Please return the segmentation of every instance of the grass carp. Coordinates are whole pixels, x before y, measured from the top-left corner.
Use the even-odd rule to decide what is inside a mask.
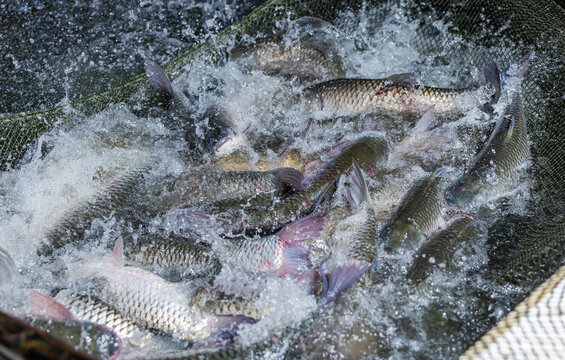
[[[402,199],[398,208],[394,214],[387,222],[381,231],[379,236],[380,242],[383,246],[386,253],[391,254],[403,253],[412,250],[416,248],[425,241],[426,235],[434,231],[441,216],[443,208],[441,190],[440,186],[442,169],[437,169],[430,177],[419,180]]]
[[[484,146],[468,167],[464,174],[455,181],[445,192],[445,198],[450,204],[459,207],[465,206],[490,182],[494,182],[497,178],[509,176],[514,168],[518,166],[529,154],[529,150],[526,121],[521,97],[518,93],[505,109],[502,115]]]
[[[485,235],[485,231],[481,226],[481,222],[469,216],[462,216],[453,221],[444,229],[433,234],[427,239],[413,256],[413,263],[407,273],[407,278],[417,283],[421,282],[435,268],[445,269],[449,270],[454,268],[453,256],[458,246],[465,242],[473,241],[474,242],[480,237]]]
[[[304,90],[304,95],[308,110],[328,110],[333,113],[343,112],[350,115],[364,113],[379,110],[383,110],[395,113],[415,112],[422,112],[431,106],[435,106],[436,112],[441,113],[468,111],[478,106],[480,99],[475,85],[466,88],[452,89],[422,86],[412,84],[412,74],[406,74],[396,74],[384,79],[335,79],[313,85]],[[491,62],[487,66],[485,73],[486,78],[495,88],[494,101],[498,100],[501,91],[500,84],[500,75],[495,63]]]

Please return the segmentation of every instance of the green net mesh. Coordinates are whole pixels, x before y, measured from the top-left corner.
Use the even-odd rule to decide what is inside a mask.
[[[452,57],[461,56],[481,69],[490,59],[494,59],[503,67],[521,58],[532,49],[536,50],[536,58],[530,67],[522,84],[522,93],[528,120],[531,145],[532,175],[535,180],[534,191],[538,198],[532,205],[534,215],[522,221],[520,226],[523,231],[516,231],[509,241],[514,243],[510,251],[491,265],[493,274],[504,283],[512,283],[532,289],[549,277],[563,264],[565,249],[565,123],[565,35],[565,10],[554,1],[512,0],[491,1],[481,0],[458,1],[442,0],[413,1],[389,1],[375,2],[369,5],[382,8],[384,17],[389,6],[403,6],[411,18],[420,22],[416,45],[423,53],[436,51],[441,47],[433,25],[438,19],[448,24],[450,33],[469,46],[476,44],[487,51],[466,51],[459,54],[446,54]],[[267,2],[239,21],[164,66],[165,70],[174,78],[183,68],[197,60],[215,62],[222,58],[225,46],[242,35],[272,28],[279,19],[292,19],[304,16],[314,16],[337,22],[342,11],[360,5],[359,0],[350,2],[311,0],[275,0]],[[75,119],[76,114],[60,107],[32,112],[0,116],[0,169],[14,168],[39,136],[59,123],[67,123]],[[147,86],[146,77],[142,74],[125,83],[114,86],[108,90],[78,99],[70,106],[86,114],[97,112],[114,102],[132,102],[132,95]],[[511,226],[514,219],[502,220],[500,227]]]

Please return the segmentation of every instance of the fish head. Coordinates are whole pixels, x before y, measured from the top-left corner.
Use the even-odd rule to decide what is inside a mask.
[[[230,121],[223,124],[219,133],[220,137],[216,142],[214,148],[214,154],[217,156],[223,156],[227,155],[231,153],[237,149],[242,145],[244,141],[243,134],[235,124]]]
[[[397,220],[387,226],[381,231],[380,240],[383,246],[385,252],[392,255],[401,254],[414,249],[420,244],[425,241],[426,237],[414,221],[409,220],[405,221],[399,221]]]
[[[470,173],[466,173],[456,180],[452,185],[448,187],[445,193],[445,199],[452,205],[461,208],[467,206],[472,199],[478,194],[482,187],[482,183],[479,177]]]
[[[217,156],[224,156],[229,154],[241,146],[244,141],[243,133],[232,119],[230,114],[225,110],[220,108],[212,107],[204,114],[205,123],[204,126],[200,126],[196,136],[200,139],[201,147],[205,151],[213,154]]]

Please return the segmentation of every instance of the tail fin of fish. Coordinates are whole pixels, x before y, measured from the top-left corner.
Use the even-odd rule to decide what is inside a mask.
[[[304,177],[302,173],[296,169],[287,167],[275,169],[271,171],[271,172],[279,182],[290,185],[294,189],[298,191],[303,191],[306,189],[302,183]]]
[[[486,81],[493,86],[495,90],[495,94],[493,96],[493,103],[496,103],[499,99],[501,95],[502,89],[502,78],[498,67],[495,61],[492,60],[486,65],[484,73]]]
[[[277,233],[277,236],[284,241],[301,241],[318,238],[323,228],[325,218],[327,214],[323,213],[307,216],[306,216],[287,225]]]
[[[417,121],[414,127],[411,131],[411,135],[414,136],[414,135],[423,133],[429,130],[430,130],[432,124],[434,120],[434,116],[435,106],[433,105],[426,109],[425,111],[421,118]]]
[[[28,294],[29,299],[30,309],[33,315],[40,317],[48,318],[59,321],[69,321],[74,320],[74,316],[72,314],[69,309],[59,302],[52,297],[35,290],[30,290]]]
[[[0,248],[0,286],[11,283],[15,277],[17,273],[17,268],[13,260],[9,254],[4,249]]]
[[[313,245],[309,243],[300,241],[283,241],[282,264],[276,272],[281,277],[289,276],[295,278],[308,269],[312,265],[308,257],[313,247]]]
[[[512,63],[505,69],[501,72],[501,79],[502,87],[504,88],[505,83],[507,79],[511,76],[516,76],[520,79],[522,79],[531,61],[535,55],[535,50],[531,50],[521,61]],[[517,71],[513,72],[514,69],[517,69]]]
[[[321,305],[326,305],[336,300],[346,291],[371,268],[371,264],[363,262],[355,262],[348,265],[343,265],[335,267],[330,271],[326,269],[328,267],[326,261],[320,268],[320,272],[323,282],[323,291],[320,299]]]
[[[277,235],[283,242],[282,246],[283,248],[282,252],[283,262],[281,266],[277,271],[278,275],[282,277],[288,275],[294,278],[298,276],[311,266],[311,264],[308,257],[313,247],[313,245],[303,240],[318,238],[323,228],[323,225],[326,214],[315,214],[298,220],[284,227]]]
[[[358,208],[365,202],[369,200],[369,196],[365,180],[363,175],[355,159],[353,159],[352,167],[351,182],[350,186],[347,189],[346,195],[349,202],[354,208]]]
[[[172,85],[170,80],[162,68],[151,60],[146,60],[144,66],[145,71],[152,86],[155,90],[168,96],[169,97],[173,97],[173,90]]]

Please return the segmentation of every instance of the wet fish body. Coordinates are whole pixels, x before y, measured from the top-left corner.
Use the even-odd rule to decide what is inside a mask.
[[[117,240],[111,259],[111,263],[103,263],[87,270],[105,279],[107,285],[104,290],[103,300],[115,308],[126,317],[147,328],[171,335],[176,338],[191,342],[200,341],[208,338],[218,330],[227,326],[231,326],[236,322],[246,320],[241,318],[231,317],[219,318],[203,314],[189,306],[190,299],[181,290],[178,285],[166,281],[160,277],[142,269],[123,266],[123,242],[121,237]]]
[[[514,168],[520,164],[529,154],[529,150],[526,121],[521,97],[518,93],[505,109],[495,128],[479,154],[474,158],[464,174],[453,183],[445,192],[445,197],[450,204],[460,207],[467,205],[489,182],[501,177],[509,176]]]
[[[213,254],[209,245],[202,243],[196,243],[190,239],[172,235],[167,238],[149,235],[137,240],[135,240],[127,235],[124,240],[124,253],[126,258],[139,261],[141,266],[146,266],[157,265],[181,277],[185,274],[197,276],[204,275],[213,276],[218,274],[222,267],[218,258]]]
[[[47,233],[41,246],[37,251],[39,256],[48,256],[55,250],[61,248],[70,243],[80,242],[86,230],[89,229],[94,219],[102,218],[109,215],[113,212],[122,209],[133,197],[142,185],[145,177],[152,166],[144,166],[130,171],[120,179],[112,183],[107,189],[86,202],[80,205],[65,215],[61,221],[52,230]]]
[[[66,306],[76,319],[102,325],[111,329],[124,341],[136,346],[140,346],[151,336],[146,331],[120,314],[116,309],[97,298],[86,295],[75,293],[67,293],[60,292],[55,298]]]
[[[95,357],[79,350],[65,342],[41,329],[12,316],[0,311],[0,345],[0,353],[8,359],[32,358],[51,359],[56,360],[64,358],[70,360],[75,359],[95,359]]]
[[[349,257],[356,260],[372,263],[377,256],[377,233],[378,225],[363,174],[354,160],[351,178],[351,184],[347,191],[349,202],[359,212],[363,214],[363,220],[358,229],[352,241],[349,253]]]
[[[199,174],[186,174],[181,176],[175,183],[170,197],[174,197],[179,205],[184,204],[196,204],[204,202],[211,203],[226,200],[240,199],[245,200],[263,193],[269,193],[290,188],[298,190],[304,190],[301,182],[303,178],[302,174],[298,170],[291,168],[280,168],[267,171],[212,171]]]
[[[389,151],[388,145],[385,139],[379,137],[367,136],[359,139],[349,145],[332,161],[324,166],[317,176],[309,182],[305,191],[295,193],[279,202],[267,207],[246,210],[245,216],[241,216],[239,212],[232,223],[236,225],[235,230],[239,230],[246,227],[275,229],[299,217],[312,212],[316,204],[324,197],[332,194],[335,190],[336,183],[340,176],[350,169],[352,160],[356,161],[360,168],[371,174],[386,161]]]
[[[407,273],[407,277],[416,283],[420,282],[435,268],[446,268],[450,270],[454,268],[453,259],[454,252],[460,244],[471,241],[476,242],[478,238],[485,235],[485,229],[481,227],[481,222],[469,216],[463,216],[454,220],[444,229],[433,234],[427,239],[413,256],[413,263]]]
[[[182,92],[175,90],[168,76],[160,66],[151,61],[146,61],[144,66],[146,74],[154,90],[164,99],[165,110],[171,112],[162,117],[167,125],[175,130],[182,132],[191,150],[200,156],[207,154],[223,155],[231,152],[243,143],[243,134],[235,123],[227,110],[218,105],[208,107],[199,117],[195,117],[188,105],[189,101]]]
[[[53,336],[72,346],[76,349],[97,357],[115,359],[118,355],[121,349],[121,342],[119,337],[112,331],[108,328],[97,324],[81,321],[68,321],[62,322],[49,319],[33,319],[30,324],[43,330]],[[90,341],[85,341],[85,339],[90,339]]]
[[[268,75],[273,75],[287,77],[296,77],[303,81],[308,81],[319,80],[344,77],[344,73],[341,62],[338,57],[329,53],[328,49],[322,46],[318,46],[314,43],[310,41],[300,41],[299,43],[288,46],[280,39],[265,39],[249,46],[242,46],[235,49],[232,53],[232,59],[241,64],[248,70],[258,70],[262,71]]]
[[[379,237],[386,253],[392,254],[401,253],[412,250],[416,248],[425,241],[426,235],[436,230],[437,224],[442,215],[443,203],[443,199],[440,186],[441,180],[441,170],[436,170],[431,176],[417,181],[416,183],[404,197],[395,213],[387,222],[381,231]]]
[[[449,89],[429,87],[397,83],[390,79],[336,79],[311,86],[304,91],[308,110],[328,110],[334,113],[342,112],[350,115],[371,112],[377,110],[382,110],[397,113],[411,112],[415,111],[422,112],[434,104],[438,113],[444,113],[456,111],[466,111],[478,106],[478,97],[476,92],[468,89]]]
[[[300,219],[286,226],[274,235],[256,239],[242,238],[230,240],[226,245],[226,249],[229,256],[228,260],[233,267],[240,267],[251,272],[273,271],[282,276],[288,275],[295,277],[309,268],[308,254],[312,248],[311,244],[304,242],[305,240],[318,238],[322,230],[325,214],[317,214]]]

